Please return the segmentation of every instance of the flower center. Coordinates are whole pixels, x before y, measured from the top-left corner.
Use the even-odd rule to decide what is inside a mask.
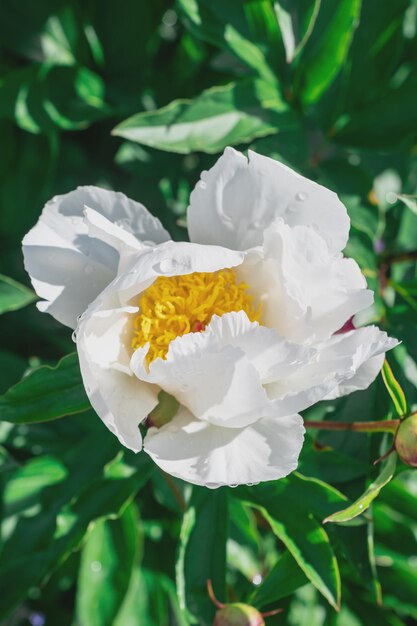
[[[214,315],[222,315],[229,312],[243,310],[252,322],[260,319],[260,307],[254,306],[253,298],[248,292],[248,285],[243,282],[238,283],[233,269],[225,269],[210,273],[196,272],[191,274],[169,277],[158,277],[153,284],[139,296],[139,312],[134,321],[134,335],[130,347],[137,349],[149,342],[150,346],[147,356],[148,363],[159,357],[165,359],[171,340],[186,333],[203,331]]]

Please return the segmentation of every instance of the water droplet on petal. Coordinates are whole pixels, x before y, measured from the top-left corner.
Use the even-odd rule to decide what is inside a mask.
[[[235,483],[231,484],[230,483],[229,487],[234,488],[235,488],[239,485]]]
[[[296,200],[300,201],[304,201],[308,198],[308,194],[304,192],[298,192],[296,195]]]
[[[77,339],[77,332],[78,331],[74,330],[71,336],[73,342],[76,343]]]
[[[203,190],[205,190],[207,186],[206,182],[200,180],[199,184],[199,188]]]
[[[167,258],[168,259],[163,259],[160,263],[156,264],[153,268],[157,273],[166,274],[173,272],[175,272],[176,268],[180,265],[173,259]]]

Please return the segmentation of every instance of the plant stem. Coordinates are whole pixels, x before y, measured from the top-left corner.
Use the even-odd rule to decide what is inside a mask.
[[[303,425],[307,428],[318,429],[322,430],[343,431],[368,432],[384,432],[395,433],[400,422],[399,418],[394,420],[386,420],[366,422],[347,422],[325,421],[317,421],[305,420]]]

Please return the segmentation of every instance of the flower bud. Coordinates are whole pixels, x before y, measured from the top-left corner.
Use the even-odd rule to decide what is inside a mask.
[[[395,447],[398,454],[402,461],[406,464],[413,467],[417,467],[417,412],[402,420],[399,426],[395,438]]]
[[[263,617],[256,609],[246,604],[240,603],[232,603],[234,604],[229,604],[218,610],[215,617],[214,626],[264,626],[265,624]]]

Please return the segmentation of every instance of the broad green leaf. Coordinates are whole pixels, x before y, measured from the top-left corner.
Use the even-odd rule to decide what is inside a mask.
[[[265,483],[255,488],[238,488],[238,495],[246,502],[260,511],[270,525],[272,530],[285,545],[305,575],[322,594],[333,607],[338,608],[340,601],[340,576],[338,564],[327,534],[319,521],[325,511],[332,512],[340,506],[346,499],[340,492],[323,482],[306,478],[294,472],[288,477],[274,483]]]
[[[383,463],[382,469],[376,480],[372,482],[366,490],[355,502],[344,509],[332,514],[323,520],[324,523],[330,522],[339,523],[344,523],[351,520],[364,513],[369,507],[373,501],[379,494],[382,488],[393,478],[395,471],[397,459],[396,453],[392,453]]]
[[[340,0],[337,4],[328,5],[326,13],[321,8],[316,25],[320,27],[317,37],[312,37],[302,52],[295,80],[295,88],[305,106],[315,103],[323,94],[343,67],[346,59],[355,29],[358,23],[361,5],[361,0]]]
[[[281,31],[286,54],[286,62],[290,64],[293,60],[302,50],[311,36],[321,5],[321,0],[313,0],[313,3],[308,0],[303,0],[296,5],[289,0],[279,0],[274,2],[274,6]]]
[[[396,379],[388,362],[385,358],[382,370],[382,375],[384,383],[392,400],[395,407],[397,413],[399,417],[404,417],[407,413],[407,404],[404,392]]]
[[[80,544],[92,521],[102,518],[118,517],[137,492],[148,480],[154,467],[147,454],[113,459],[118,448],[113,436],[108,439],[106,434],[105,440],[83,441],[81,447],[72,451],[65,463],[71,463],[71,469],[66,480],[45,488],[40,496],[41,506],[29,516],[21,516],[4,545],[0,560],[0,585],[3,592],[0,597],[0,619],[4,618],[16,604],[25,597],[29,588],[38,585],[60,565]],[[93,448],[98,443],[102,449]]]
[[[90,405],[82,383],[77,355],[73,353],[63,358],[56,367],[42,366],[34,370],[0,397],[0,420],[18,424],[48,421],[88,410]]]
[[[180,545],[176,571],[178,595],[181,609],[189,614],[191,619],[200,626],[212,626],[215,609],[207,593],[207,581],[211,579],[216,596],[223,602],[225,599],[226,545],[228,533],[228,522],[227,489],[208,490],[204,488],[194,487],[192,496],[184,516],[180,537]]]
[[[167,575],[160,571],[155,572],[143,567],[134,568],[130,586],[126,597],[113,625],[116,626],[172,626],[173,622],[177,626],[189,626],[189,622],[179,608],[175,585]]]
[[[193,100],[176,100],[160,110],[137,114],[121,123],[113,130],[113,134],[159,149],[186,154],[195,151],[214,153],[220,152],[227,146],[252,141],[254,138],[276,133],[282,128],[293,124],[294,120],[293,116],[275,88],[259,80],[246,80],[221,87],[215,87],[207,90]]]
[[[406,18],[406,10],[409,5],[409,0],[397,0],[393,2],[380,2],[380,0],[368,0],[362,3],[360,19],[349,53],[349,57],[343,77],[344,86],[343,99],[343,105],[347,111],[361,110],[366,103],[379,100],[386,92],[394,72],[397,70],[405,40],[403,33],[405,23],[411,21]]]
[[[407,82],[399,87],[389,90],[383,95],[341,118],[334,130],[334,139],[340,142],[361,147],[374,148],[394,148],[405,142],[410,143],[415,137],[415,126],[417,122],[417,109],[416,105],[417,93],[417,83]]]
[[[303,571],[289,552],[284,552],[277,562],[273,569],[269,573],[262,582],[249,597],[248,602],[258,608],[262,608],[290,595],[296,590],[309,582]]]
[[[5,508],[8,515],[37,503],[39,496],[43,489],[65,480],[68,475],[68,471],[63,462],[49,455],[44,455],[40,457],[31,459],[24,465],[12,474],[5,487],[3,499]]]
[[[20,309],[28,305],[36,299],[36,294],[31,290],[10,278],[1,274],[0,275],[0,314]]]
[[[76,601],[76,610],[79,622],[91,626],[113,626],[117,615],[128,590],[133,569],[138,555],[140,530],[138,514],[135,506],[132,502],[117,519],[101,519],[94,524],[88,535],[87,540],[82,550],[81,561],[78,579],[78,591]]]
[[[281,36],[276,16],[272,4],[269,0],[254,0],[250,2],[236,2],[232,0],[177,0],[178,5],[187,28],[196,36],[222,49],[226,50],[235,56],[248,67],[270,83],[276,82],[276,73],[284,52]]]
[[[8,73],[0,83],[0,117],[12,119],[24,130],[34,133],[49,132],[58,128],[68,130],[79,130],[87,127],[93,122],[109,115],[110,110],[104,101],[105,86],[101,78],[97,74],[84,67],[70,66],[53,66],[45,65],[34,65]]]

